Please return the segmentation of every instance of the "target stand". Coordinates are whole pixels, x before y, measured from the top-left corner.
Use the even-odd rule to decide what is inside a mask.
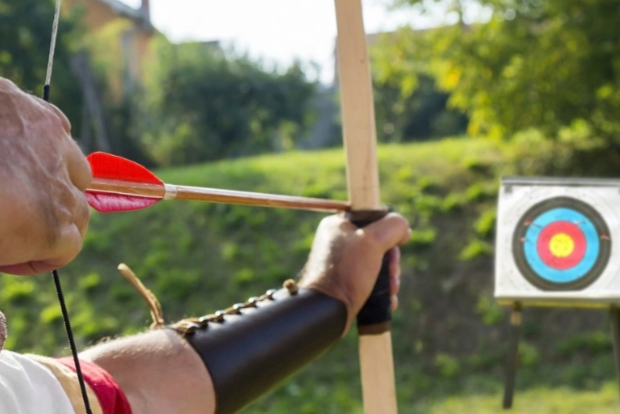
[[[610,309],[614,355],[620,384],[620,255],[620,244],[614,242],[620,239],[620,180],[528,178],[503,178],[501,185],[498,210],[495,277],[495,296],[499,303],[512,308],[509,352],[507,364],[503,409],[512,408],[516,375],[518,368],[518,351],[522,318],[522,308],[527,306],[578,307],[596,307]]]

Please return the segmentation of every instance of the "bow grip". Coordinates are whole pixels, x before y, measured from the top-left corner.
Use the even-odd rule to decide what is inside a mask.
[[[390,330],[391,312],[390,277],[389,272],[389,257],[387,253],[383,258],[379,275],[372,292],[370,296],[357,316],[358,329],[360,334],[379,334]],[[388,210],[379,210],[377,211],[355,211],[349,212],[347,217],[357,226],[361,228],[381,219],[387,215]]]

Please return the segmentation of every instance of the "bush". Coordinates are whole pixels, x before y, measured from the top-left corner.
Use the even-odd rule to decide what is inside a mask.
[[[141,141],[152,157],[161,165],[181,165],[238,156],[291,149],[305,134],[315,115],[309,106],[316,93],[315,84],[306,78],[300,64],[294,64],[284,71],[268,70],[261,63],[220,48],[199,43],[172,44],[160,37],[154,46],[154,57],[147,67],[147,81],[145,89],[138,100],[140,105],[139,127],[143,132]]]

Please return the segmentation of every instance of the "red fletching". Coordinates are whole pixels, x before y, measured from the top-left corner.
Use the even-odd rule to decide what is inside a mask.
[[[146,168],[137,163],[121,157],[106,153],[100,152],[96,152],[86,157],[91,167],[93,177],[116,180],[135,182],[142,183],[163,184],[162,181]]]
[[[86,193],[87,200],[90,206],[102,213],[108,213],[139,210],[150,207],[161,200],[157,198],[144,197],[121,194],[116,194],[92,191],[88,190]]]
[[[109,180],[124,181],[130,183],[137,183],[154,184],[163,186],[164,184],[160,179],[147,169],[139,164],[121,157],[101,152],[95,152],[87,157],[94,178]],[[87,190],[86,195],[89,205],[99,212],[107,213],[140,210],[151,206],[161,200],[161,198],[115,193],[93,190]]]

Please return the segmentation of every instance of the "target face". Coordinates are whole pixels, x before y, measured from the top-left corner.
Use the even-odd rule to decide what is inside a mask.
[[[581,290],[596,281],[606,268],[610,258],[611,246],[610,232],[607,225],[599,213],[589,205],[576,199],[565,197],[558,197],[539,203],[526,212],[519,221],[514,233],[513,252],[516,264],[520,271],[529,282],[543,290]]]

